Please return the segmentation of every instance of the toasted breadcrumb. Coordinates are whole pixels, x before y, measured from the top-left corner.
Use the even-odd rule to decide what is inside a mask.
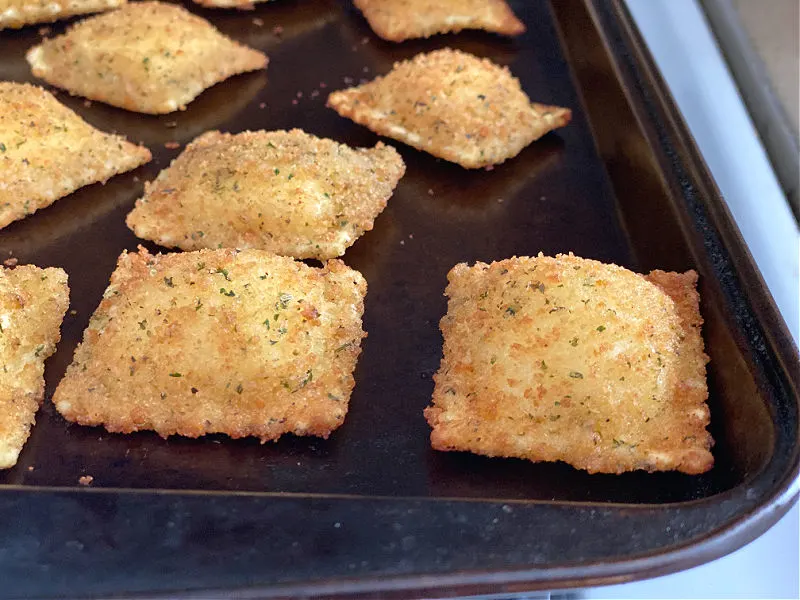
[[[74,25],[64,34],[47,40],[29,50],[26,56],[35,76],[72,93],[137,112],[159,114],[182,110],[205,89],[236,74],[266,68],[268,60],[262,53],[237,43],[222,34],[208,22],[177,5],[151,1],[130,3],[118,10],[84,20]]]
[[[48,22],[52,22],[73,16],[105,11],[120,7],[128,0],[0,0],[0,30],[7,28],[20,28],[26,25]],[[49,28],[42,27],[39,31],[39,35],[45,35],[49,33]]]
[[[101,132],[82,120],[79,116],[56,100],[53,95],[38,86],[0,81],[0,228],[23,218],[86,185],[105,181],[114,175],[131,170],[149,161],[152,155],[146,148],[132,144],[120,136]]]
[[[361,324],[366,283],[360,274],[334,259],[319,269],[290,259],[259,250],[207,250],[153,256],[141,247],[138,253],[122,253],[110,283],[52,400],[65,419],[85,425],[104,425],[111,433],[153,430],[165,437],[174,434],[196,437],[209,433],[225,433],[232,437],[257,436],[264,442],[288,433],[327,437],[345,418],[354,381],[353,372],[364,334]]]
[[[69,303],[69,291],[66,272],[57,268],[41,268],[26,265],[10,269],[0,268],[0,465],[2,470],[14,466],[35,421],[35,415],[43,399],[44,391],[44,361],[53,353],[60,338],[60,326]]]
[[[210,131],[190,143],[181,155],[151,183],[146,184],[145,193],[128,216],[127,224],[138,236],[166,246],[190,250],[221,247],[258,248],[293,257],[326,259],[340,256],[366,231],[371,230],[375,219],[384,208],[406,166],[395,149],[380,143],[370,149],[357,149],[296,130],[246,132],[234,135]]]
[[[489,264],[457,265],[448,275],[448,311],[441,324],[445,342],[441,368],[435,376],[434,404],[424,412],[432,428],[431,443],[438,450],[465,450],[485,455],[525,458],[534,461],[563,461],[590,472],[618,473],[640,469],[649,471],[676,470],[695,475],[709,470],[713,464],[711,435],[705,430],[709,422],[703,346],[695,271],[680,274],[655,271],[646,277],[615,266],[567,255],[514,258]]]
[[[390,73],[360,86],[332,93],[326,103],[341,115],[367,127],[378,134],[393,138],[436,156],[468,168],[478,168],[500,163],[515,156],[525,147],[548,132],[566,125],[572,117],[569,109],[532,103],[508,69],[466,53],[447,48],[426,54],[420,54],[407,61],[396,63]]]
[[[510,36],[519,35],[525,31],[525,26],[514,14],[505,0],[355,0],[355,4],[362,12],[376,34],[385,40],[400,42],[413,38],[429,37],[436,34],[460,31],[464,29],[479,29]]]

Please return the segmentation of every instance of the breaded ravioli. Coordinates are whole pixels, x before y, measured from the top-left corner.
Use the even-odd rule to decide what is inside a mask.
[[[62,35],[45,41],[29,50],[26,56],[34,75],[71,93],[136,112],[158,114],[182,110],[205,89],[236,74],[266,68],[268,60],[264,54],[229,39],[208,22],[177,5],[158,2],[132,2],[120,9],[79,22]]]
[[[407,61],[396,63],[390,73],[360,86],[332,93],[326,103],[341,115],[367,127],[375,132],[401,141],[418,149],[468,168],[477,168],[501,163],[515,156],[525,147],[551,130],[565,126],[572,117],[569,109],[532,103],[508,69],[466,53],[447,48],[426,54],[420,54]]]
[[[123,253],[70,365],[52,400],[65,419],[85,425],[103,425],[112,433],[152,429],[164,437],[175,434],[191,437],[220,432],[232,437],[257,436],[263,441],[278,439],[284,433],[327,437],[345,418],[354,381],[353,374],[364,333],[361,324],[366,283],[360,273],[333,259],[320,269],[261,250],[214,250],[152,255],[141,247],[138,253]]]
[[[436,34],[460,31],[466,29],[478,29],[510,36],[515,36],[524,33],[525,27],[514,14],[505,0],[354,0],[355,6],[361,10],[374,32],[383,39],[396,42],[400,42],[414,38],[426,38]]]
[[[69,304],[69,291],[66,272],[58,268],[41,268],[26,265],[10,269],[0,268],[0,381],[0,470],[14,466],[35,421],[35,415],[44,397],[44,360],[53,354],[60,337],[60,326]]]
[[[521,257],[488,264],[456,265],[448,275],[448,312],[441,322],[445,353],[434,383],[433,405],[424,411],[432,428],[431,445],[437,450],[463,450],[489,456],[519,457],[535,461],[563,461],[588,472],[618,473],[640,469],[650,471],[676,470],[691,474],[706,472],[712,465],[705,367],[708,357],[704,354],[695,271],[680,274],[655,271],[644,277],[620,267],[569,255]]]
[[[55,21],[73,16],[105,11],[122,6],[128,0],[0,0],[0,30],[7,28],[20,28],[26,25]]]
[[[193,0],[194,2],[207,8],[236,8],[246,10],[252,9],[255,3],[259,3],[268,2],[272,0]]]
[[[290,131],[246,132],[235,135],[213,131],[198,137],[151,183],[145,185],[145,193],[128,216],[127,224],[139,237],[152,240],[164,246],[192,250],[203,248],[258,248],[293,257],[325,259],[340,256],[366,231],[371,230],[375,219],[384,208],[406,166],[394,148],[379,143],[372,149],[356,149],[294,129]]]
[[[104,182],[114,175],[131,170],[149,161],[152,156],[147,149],[128,142],[123,137],[104,133],[94,128],[65,106],[59,103],[52,94],[37,86],[8,82],[0,82],[0,228],[25,217],[82,187],[97,182]]]

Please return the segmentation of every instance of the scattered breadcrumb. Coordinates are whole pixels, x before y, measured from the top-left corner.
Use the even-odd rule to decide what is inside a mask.
[[[438,450],[465,450],[489,456],[508,456],[540,461],[563,461],[590,472],[618,473],[640,469],[649,471],[676,470],[691,474],[703,473],[713,467],[712,438],[705,428],[709,423],[705,366],[709,358],[704,354],[695,271],[680,274],[655,271],[644,277],[623,268],[569,255],[540,256],[533,258],[519,257],[488,264],[456,265],[448,275],[448,312],[441,322],[445,351],[435,382],[433,405],[424,412],[432,428],[431,443]]]
[[[175,141],[170,141],[163,144],[166,149],[176,149],[180,147],[180,143],[179,143]]]
[[[0,206],[0,228],[25,217],[86,185],[105,181],[114,175],[131,170],[149,161],[152,155],[146,148],[134,145],[120,136],[107,134],[94,128],[40,87],[27,84],[0,82],[0,187],[2,191]]]
[[[60,337],[60,326],[69,302],[67,275],[62,269],[52,268],[42,269],[28,264],[11,269],[0,268],[0,378],[0,470],[14,466],[35,421],[35,415],[44,397],[44,361],[53,354]]]
[[[29,50],[26,56],[35,76],[72,93],[137,112],[160,114],[181,110],[205,89],[236,74],[266,68],[268,58],[262,53],[237,43],[219,32],[213,25],[178,5],[152,1],[129,3],[118,10],[84,20],[72,25],[65,34],[46,40]]]
[[[366,284],[362,275],[335,259],[318,268],[264,251],[226,249],[151,255],[141,246],[138,253],[124,252],[68,369],[52,397],[57,410],[68,420],[85,425],[103,425],[110,432],[153,430],[165,437],[173,434],[196,437],[211,433],[225,433],[234,438],[254,436],[268,442],[288,433],[326,437],[343,423],[354,384],[353,372],[364,336],[361,323]]]
[[[361,10],[374,32],[383,39],[396,42],[400,42],[413,38],[426,38],[439,33],[459,32],[464,29],[479,29],[510,36],[520,35],[525,32],[525,26],[515,15],[505,0],[355,0],[355,6]]]
[[[258,17],[252,19],[253,24],[259,27],[261,27],[264,25],[264,21],[260,18],[256,18]]]
[[[18,264],[18,260],[16,257],[6,259],[3,263],[5,267],[14,267]]]
[[[89,475],[83,475],[85,476],[81,476],[78,480],[79,484],[83,486],[88,486],[92,483],[94,479],[93,476]]]
[[[145,192],[127,219],[128,226],[140,237],[152,240],[164,246],[191,250],[222,247],[259,248],[294,257],[324,259],[339,256],[365,232],[372,229],[375,218],[380,214],[405,170],[404,162],[394,149],[381,143],[370,149],[356,149],[294,129],[290,131],[260,131],[235,134],[208,132],[195,140],[152,182],[145,184]]]
[[[466,53],[447,48],[426,54],[420,54],[407,61],[396,63],[390,73],[363,85],[331,93],[326,104],[341,115],[367,127],[375,132],[404,142],[414,147],[467,168],[478,168],[500,163],[517,155],[524,147],[553,129],[565,126],[571,118],[571,110],[531,102],[508,69]]]

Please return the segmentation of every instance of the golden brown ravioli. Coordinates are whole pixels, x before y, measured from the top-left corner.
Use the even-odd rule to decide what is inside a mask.
[[[258,248],[293,257],[326,259],[339,256],[365,232],[372,229],[374,220],[384,208],[406,166],[394,148],[379,143],[372,149],[357,149],[296,130],[246,132],[234,135],[215,131],[206,133],[189,144],[181,155],[151,183],[145,185],[145,193],[128,216],[127,225],[140,237],[152,240],[164,246],[190,250],[221,247]]]
[[[165,437],[174,434],[192,437],[218,432],[234,437],[255,436],[266,442],[287,433],[327,437],[345,418],[354,381],[353,373],[364,333],[361,324],[366,284],[361,274],[335,259],[318,268],[261,250],[215,250],[153,255],[140,248],[139,253],[122,253],[110,283],[52,400],[65,419],[85,425],[102,425],[112,432],[153,430]]]
[[[361,10],[374,32],[383,39],[396,42],[400,42],[413,38],[426,38],[438,33],[458,32],[464,29],[481,29],[491,32],[512,36],[524,33],[525,27],[514,14],[505,0],[354,0],[355,5]]]
[[[235,8],[247,10],[252,9],[254,4],[272,1],[270,0],[192,0],[196,3],[208,8]]]
[[[444,358],[435,379],[433,405],[424,412],[432,428],[431,443],[438,450],[464,450],[490,456],[520,457],[534,461],[563,461],[590,472],[619,473],[632,470],[676,470],[691,474],[703,473],[712,467],[711,436],[706,430],[709,420],[705,366],[709,358],[704,354],[695,271],[680,274],[655,271],[646,277],[623,268],[569,255],[520,257],[488,264],[458,265],[448,274],[448,313],[440,322],[444,338]]]
[[[20,28],[26,25],[47,22],[51,22],[77,15],[100,12],[120,7],[128,0],[0,0],[0,30],[7,28]]]
[[[149,161],[152,155],[146,148],[134,145],[120,136],[103,133],[82,120],[79,116],[56,100],[53,95],[38,86],[0,81],[0,228],[25,217],[82,187],[97,182],[104,182],[114,175],[131,170]]]
[[[420,54],[408,61],[396,63],[390,73],[360,86],[332,93],[328,99],[328,105],[340,114],[378,133],[404,142],[414,147],[467,168],[476,168],[497,164],[517,155],[523,148],[549,131],[566,125],[572,116],[569,109],[532,103],[508,69],[466,53],[447,48],[426,54]]]
[[[44,361],[55,352],[55,347],[60,339],[60,326],[69,304],[69,292],[66,273],[60,268],[41,268],[26,265],[12,269],[0,268],[0,470],[14,466],[29,435],[44,394]]]
[[[208,22],[177,5],[158,2],[133,2],[118,10],[84,20],[74,25],[63,35],[44,41],[26,54],[34,74],[51,84],[75,94],[137,112],[159,114],[181,110],[205,89],[236,74],[266,68],[268,58],[262,53],[237,43],[222,34]]]

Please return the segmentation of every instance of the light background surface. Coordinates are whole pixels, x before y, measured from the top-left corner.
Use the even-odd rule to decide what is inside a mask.
[[[759,139],[696,0],[626,0],[629,7],[700,148],[707,163],[797,343],[800,335],[800,234]],[[796,505],[769,531],[753,542],[732,554],[705,565],[676,574],[640,582],[592,589],[585,592],[587,598],[800,598],[800,519]],[[772,0],[748,0],[768,12]]]

